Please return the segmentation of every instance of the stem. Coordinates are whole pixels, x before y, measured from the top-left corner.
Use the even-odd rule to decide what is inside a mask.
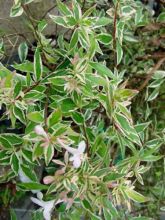
[[[139,88],[138,91],[141,91],[145,88],[152,77],[156,70],[158,70],[160,67],[165,61],[165,57],[163,57],[163,58],[159,60],[147,75],[147,77],[145,81],[143,83]]]
[[[32,28],[34,32],[33,31],[34,37],[38,42],[39,42],[42,47],[43,47],[40,36],[38,34],[36,30],[36,28],[33,22],[34,20],[28,12],[29,12],[28,8],[29,7],[22,4],[22,7],[25,13],[25,14],[29,21],[32,26]]]
[[[23,91],[24,94],[28,93],[30,91],[35,88],[35,87],[39,85],[40,81],[37,81],[36,83],[28,88],[27,88],[24,90]],[[19,100],[23,97],[19,96],[14,100]]]
[[[82,12],[83,12],[85,8],[86,0],[84,0],[82,6]]]

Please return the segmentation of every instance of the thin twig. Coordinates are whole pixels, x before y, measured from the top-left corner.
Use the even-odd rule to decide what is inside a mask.
[[[82,12],[83,12],[85,8],[86,0],[84,0],[82,6]]]
[[[163,58],[159,60],[147,75],[147,77],[143,83],[139,88],[138,91],[141,91],[145,88],[152,77],[156,70],[158,70],[160,67],[165,61],[165,57],[163,57]]]
[[[39,85],[40,81],[37,81],[36,83],[29,87],[23,90],[24,95],[25,94],[29,92],[37,86]],[[23,96],[19,96],[14,100],[20,100],[22,97]]]
[[[57,4],[55,4],[55,5],[48,9],[41,18],[42,21],[47,15],[47,14],[57,7]],[[62,2],[65,2],[65,0],[62,0]]]

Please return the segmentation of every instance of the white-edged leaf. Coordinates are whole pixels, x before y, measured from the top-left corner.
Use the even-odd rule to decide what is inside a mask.
[[[18,50],[19,57],[21,62],[24,62],[26,59],[28,52],[28,47],[26,43],[27,42],[24,42],[20,44]]]
[[[34,59],[34,73],[36,81],[38,81],[42,78],[43,68],[42,61],[40,53],[40,49],[38,47],[35,52]]]

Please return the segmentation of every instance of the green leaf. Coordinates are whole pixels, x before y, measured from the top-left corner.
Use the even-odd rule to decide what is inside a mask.
[[[63,3],[59,0],[55,1],[57,2],[57,5],[59,10],[61,14],[65,16],[69,16],[73,14],[72,13],[69,8],[68,8],[66,4]]]
[[[125,194],[132,200],[136,202],[141,203],[148,201],[148,199],[139,193],[133,190],[134,189],[127,188],[125,189],[124,190]]]
[[[54,146],[50,145],[49,146],[44,148],[44,152],[45,162],[47,166],[48,166],[54,155]]]
[[[13,113],[16,118],[24,124],[26,124],[26,121],[24,111],[20,108],[19,108],[16,106],[14,106],[13,109]]]
[[[17,174],[19,169],[19,159],[17,155],[18,154],[12,154],[10,161],[11,167],[15,174]]]
[[[31,91],[25,94],[24,99],[26,100],[27,99],[28,100],[35,101],[43,99],[45,96],[46,95],[42,92],[31,90]]]
[[[45,120],[44,119],[43,113],[36,111],[34,112],[30,112],[32,113],[27,114],[27,118],[32,121],[37,123],[41,123]]]
[[[23,14],[23,9],[20,2],[16,3],[18,4],[13,5],[10,11],[10,17],[17,17]]]
[[[78,42],[78,30],[76,29],[72,35],[70,42],[70,50],[74,48],[74,46],[75,48]]]
[[[100,63],[93,62],[89,62],[89,65],[94,69],[102,76],[104,77],[107,76],[113,79],[115,79],[115,76],[110,69],[109,69],[104,65]]]
[[[24,42],[20,44],[18,48],[18,52],[19,56],[21,62],[24,62],[26,59],[28,52],[28,47],[26,43],[27,42]]]
[[[162,12],[162,14],[161,12],[157,18],[157,22],[160,22],[165,23],[165,12]]]
[[[153,74],[152,79],[158,79],[156,80],[161,79],[165,78],[165,71],[163,70],[157,70],[156,72],[155,70],[154,76]]]
[[[116,47],[117,57],[117,65],[119,65],[122,59],[123,55],[123,51],[121,46],[119,42],[117,41]]]
[[[18,81],[16,85],[15,84],[14,93],[14,97],[16,98],[20,93],[22,89],[22,85],[21,81]]]
[[[91,212],[92,210],[91,203],[90,205],[89,201],[84,199],[81,203],[82,203],[83,208],[86,209],[86,210]]]
[[[43,68],[42,61],[39,48],[37,48],[34,55],[34,70],[35,80],[38,81],[42,78]]]
[[[150,155],[145,155],[140,157],[141,161],[152,162],[159,160],[164,156],[158,155],[160,156]]]
[[[139,137],[135,129],[131,124],[129,120],[123,115],[119,113],[115,113],[115,120],[120,129],[124,134],[127,138],[136,143],[140,145],[141,145],[141,142]]]
[[[0,142],[2,137],[3,138],[5,139],[11,144],[10,146],[11,148],[11,145],[15,145],[19,145],[23,143],[23,139],[17,135],[16,134],[8,133],[4,133],[0,135]]]
[[[44,148],[40,146],[40,142],[38,145],[37,143],[34,147],[34,151],[33,149],[32,155],[33,161],[34,161],[39,158],[43,155]]]
[[[104,201],[104,206],[109,213],[110,213],[113,218],[111,219],[117,219],[118,217],[118,212],[115,207],[114,205],[109,199],[105,198],[104,197],[103,203]]]
[[[82,16],[81,8],[77,1],[78,0],[73,0],[73,11],[75,19],[78,21]]]
[[[15,211],[12,209],[10,209],[10,220],[17,220],[17,217]]]
[[[41,183],[32,182],[28,182],[30,183],[18,183],[17,186],[23,189],[28,190],[47,190],[48,188],[48,186],[40,184]]]
[[[51,114],[48,118],[48,125],[50,128],[56,124],[61,121],[62,117],[62,113],[60,109],[58,109],[53,112]]]
[[[155,88],[160,87],[161,84],[165,82],[164,81],[163,79],[158,79],[156,80],[155,80],[147,86],[149,87],[147,88]]]
[[[8,154],[7,148],[6,150],[2,150],[1,148],[0,153],[0,162],[5,159],[11,158],[9,157],[12,155]],[[2,165],[2,164],[1,163],[1,165]]]
[[[87,17],[91,14],[93,14],[91,13],[95,10],[96,6],[95,4],[94,6],[93,6],[87,10],[85,12],[82,17],[82,18],[86,18]]]
[[[21,168],[23,172],[28,178],[34,182],[35,182],[39,181],[37,179],[37,177],[35,173],[34,170],[28,169],[30,168],[28,165],[28,167],[22,164],[21,167]]]
[[[66,81],[65,80],[64,78],[59,76],[54,76],[56,77],[52,77],[48,79],[50,83],[51,82],[53,85],[58,86],[64,86]]]
[[[66,21],[63,17],[59,16],[49,15],[50,17],[53,21],[54,22],[59,25],[67,28],[69,27],[69,24],[68,26]]]
[[[12,149],[12,145],[11,144],[8,140],[8,138],[6,138],[1,135],[0,138],[0,146],[2,146],[2,148],[7,149]]]
[[[135,129],[137,132],[138,133],[142,132],[149,126],[150,122],[145,122],[147,123],[142,123],[135,125]]]
[[[13,67],[17,70],[22,71],[20,72],[30,73],[34,73],[34,64],[33,63],[29,61],[25,61],[25,62],[21,64],[16,64],[11,66]],[[49,71],[49,69],[48,68],[44,66],[43,68],[43,72],[46,73],[50,72]]]
[[[104,26],[105,26],[113,22],[113,20],[109,18],[105,17],[100,17],[100,19],[99,17],[94,25],[94,28],[98,28]]]
[[[149,96],[147,100],[148,101],[152,101],[153,100],[158,96],[159,92],[159,87],[157,88],[155,88],[151,94]]]
[[[96,39],[101,43],[107,45],[109,45],[112,41],[113,37],[112,39],[112,35],[106,33],[102,33],[98,35],[97,35]]]
[[[128,5],[126,5],[121,8],[122,14],[122,16],[127,17],[127,16],[131,16],[132,14],[136,12],[135,9]]]
[[[67,113],[75,110],[76,108],[76,106],[72,100],[73,99],[67,98],[63,100],[62,99],[61,108],[62,112]]]
[[[79,125],[84,123],[84,118],[81,113],[75,111],[73,112],[72,113],[72,117],[75,122],[75,123]]]

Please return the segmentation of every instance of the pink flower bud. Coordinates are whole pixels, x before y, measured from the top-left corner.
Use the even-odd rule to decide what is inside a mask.
[[[46,176],[46,178],[45,176],[43,180],[44,184],[47,184],[45,185],[50,184],[54,181],[54,177],[52,176]]]
[[[47,135],[45,131],[42,126],[38,125],[36,126],[35,126],[34,130],[36,131],[34,132],[38,135],[41,135],[45,137],[47,137]]]

